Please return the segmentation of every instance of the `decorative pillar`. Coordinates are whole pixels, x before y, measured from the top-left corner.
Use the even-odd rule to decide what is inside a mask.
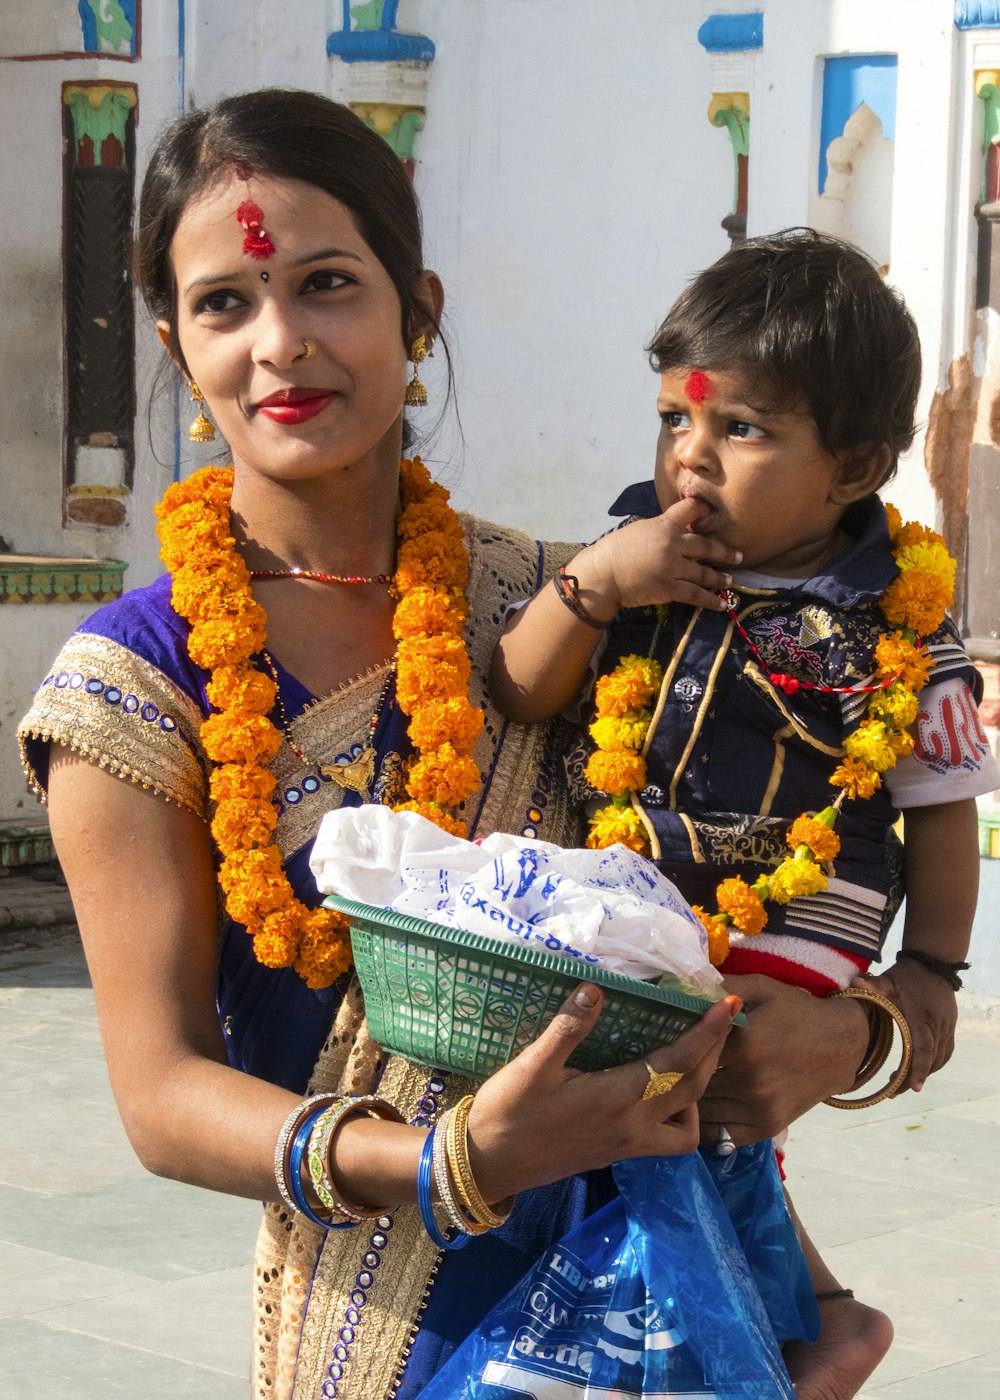
[[[720,222],[734,244],[742,242],[746,235],[749,179],[750,95],[754,84],[756,56],[763,46],[763,12],[711,16],[698,29],[698,39],[710,57],[712,93],[707,115],[711,124],[727,129],[733,152],[734,177],[730,210]]]
[[[974,89],[983,106],[983,174],[980,198],[983,204],[992,204],[1000,200],[1000,69],[979,69],[974,73]]]
[[[734,182],[731,213],[721,222],[733,241],[741,241],[745,237],[748,193],[750,98],[747,92],[713,93],[708,110],[708,118],[714,125],[727,128],[732,146],[734,159]]]
[[[436,52],[433,42],[424,35],[399,32],[396,28],[397,0],[373,0],[352,6],[349,0],[343,0],[343,28],[328,35],[327,54],[347,65],[344,74],[347,104],[369,127],[385,139],[403,163],[412,179],[415,160],[414,143],[424,123],[430,67]]]
[[[134,118],[137,89],[127,84],[64,84],[62,97],[66,115],[64,300],[66,331],[66,515],[68,522],[108,527],[124,524],[134,461],[135,376],[134,361],[134,316],[129,267],[130,228],[134,188]]]

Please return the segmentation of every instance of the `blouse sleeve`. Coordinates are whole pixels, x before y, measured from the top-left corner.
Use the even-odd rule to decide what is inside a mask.
[[[207,805],[207,761],[198,739],[202,716],[198,703],[158,668],[115,640],[82,630],[70,638],[37,691],[31,707],[17,729],[21,756],[32,790],[44,801],[46,797],[51,744],[58,743],[100,766],[204,817]]]

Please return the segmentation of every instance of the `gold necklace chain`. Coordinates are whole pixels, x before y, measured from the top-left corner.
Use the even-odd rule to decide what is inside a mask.
[[[300,762],[308,768],[317,770],[343,788],[356,792],[366,802],[371,801],[376,759],[374,736],[396,673],[396,655],[391,659],[381,686],[368,727],[367,738],[361,753],[355,759],[345,762],[322,763],[308,756],[296,743],[292,736],[290,723],[281,692],[278,670],[273,657],[265,647],[261,654],[275,687],[276,700],[284,739]]]

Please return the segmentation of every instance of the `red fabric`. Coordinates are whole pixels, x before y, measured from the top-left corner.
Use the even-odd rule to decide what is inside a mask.
[[[731,950],[720,970],[725,975],[739,975],[762,974],[789,985],[799,987],[818,997],[823,997],[838,989],[838,984],[823,974],[803,963],[779,957],[772,953],[757,951],[748,940]],[[859,973],[866,972],[869,963],[855,954],[838,949],[838,953],[856,965]]]

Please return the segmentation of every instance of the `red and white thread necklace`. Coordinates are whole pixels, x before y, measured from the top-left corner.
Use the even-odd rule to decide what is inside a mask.
[[[739,600],[736,594],[728,590],[720,594],[727,613],[743,640],[751,656],[761,668],[772,685],[782,690],[787,696],[792,697],[801,689],[833,694],[870,693],[889,689],[900,677],[900,673],[874,684],[830,685],[801,680],[788,674],[771,670],[769,665],[744,627],[735,609]],[[916,646],[921,645],[917,638]]]

